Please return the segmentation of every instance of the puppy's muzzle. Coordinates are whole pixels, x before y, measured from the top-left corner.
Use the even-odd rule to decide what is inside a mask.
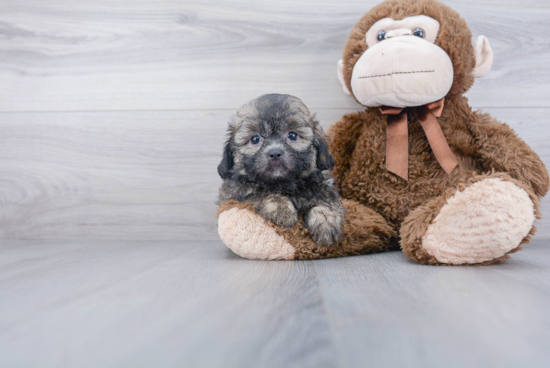
[[[269,160],[273,160],[275,161],[281,159],[284,153],[282,149],[278,148],[272,148],[267,151],[266,154],[269,159]]]

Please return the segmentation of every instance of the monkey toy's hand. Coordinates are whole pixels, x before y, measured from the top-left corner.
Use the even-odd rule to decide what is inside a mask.
[[[345,208],[339,201],[330,206],[322,205],[318,205],[312,208],[305,216],[305,222],[308,229],[313,238],[318,245],[331,245],[338,242],[342,239],[342,230],[345,214]]]
[[[271,194],[255,203],[255,209],[263,218],[279,226],[289,228],[295,225],[298,221],[297,211],[294,205],[290,199],[281,195],[275,194]]]

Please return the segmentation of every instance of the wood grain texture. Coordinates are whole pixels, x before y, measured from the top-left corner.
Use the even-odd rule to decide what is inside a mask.
[[[537,241],[505,264],[482,267],[437,267],[412,264],[401,252],[314,261],[252,261],[239,258],[218,242],[9,241],[0,244],[0,366],[5,367],[251,367],[423,367],[519,367],[542,368],[548,364],[550,337],[548,306],[550,302],[550,254],[546,242]]]
[[[69,111],[180,109],[233,109],[260,94],[268,92],[289,93],[307,100],[312,108],[357,108],[356,103],[341,91],[335,72],[347,35],[360,16],[380,1],[368,0],[337,2],[327,0],[289,1],[201,1],[161,0],[157,1],[105,0],[96,1],[64,0],[53,2],[29,0],[22,2],[0,1],[0,111]],[[536,106],[549,107],[550,95],[550,9],[548,2],[539,0],[489,1],[444,1],[458,11],[468,22],[474,36],[485,34],[490,40],[496,56],[493,71],[486,77],[479,80],[469,94],[474,106]]]
[[[217,239],[214,204],[220,182],[215,169],[220,158],[225,126],[229,116],[243,103],[267,91],[296,94],[318,115],[326,128],[344,113],[361,109],[350,97],[343,94],[335,76],[335,65],[349,30],[361,15],[379,1],[351,1],[341,5],[328,1],[225,1],[221,7],[219,0],[197,1],[160,0],[153,2],[124,0],[88,2],[80,0],[48,2],[29,0],[24,2],[0,1],[0,232],[0,238],[77,239]],[[550,8],[545,1],[491,1],[453,1],[447,2],[466,18],[474,34],[487,34],[496,53],[493,72],[478,81],[469,94],[472,105],[481,106],[512,125],[549,164],[550,152],[545,134],[550,94],[550,42],[548,38]],[[550,223],[543,220],[538,236],[550,237]],[[542,212],[550,206],[545,199]]]
[[[203,111],[87,112],[56,113],[0,113],[0,239],[81,239],[218,240],[215,215],[217,191],[221,181],[216,170],[221,157],[227,123],[234,110],[216,110],[209,112]],[[550,168],[550,144],[546,132],[550,108],[491,108],[485,110],[497,118],[508,123],[540,156]],[[323,109],[316,112],[325,129],[351,109]],[[544,198],[542,204],[543,217],[537,237],[550,238],[550,199]]]

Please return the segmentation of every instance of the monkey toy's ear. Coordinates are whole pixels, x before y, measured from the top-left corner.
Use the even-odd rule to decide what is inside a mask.
[[[314,141],[314,145],[317,150],[317,159],[316,157],[317,168],[320,170],[332,170],[334,167],[334,160],[332,156],[329,152],[329,147],[326,134],[322,131],[320,126],[318,124],[314,131],[315,136]]]
[[[344,63],[342,59],[340,59],[337,64],[337,76],[342,86],[344,93],[351,95],[351,93],[347,87],[345,82],[343,73]]]
[[[478,37],[474,45],[475,57],[476,61],[476,65],[473,71],[474,77],[478,78],[487,75],[491,68],[493,63],[493,51],[489,43],[489,40],[484,36],[478,36]]]
[[[222,179],[226,179],[229,175],[230,174],[230,170],[233,168],[234,164],[233,154],[230,147],[230,141],[228,140],[225,145],[224,150],[223,157],[217,169],[219,174]]]

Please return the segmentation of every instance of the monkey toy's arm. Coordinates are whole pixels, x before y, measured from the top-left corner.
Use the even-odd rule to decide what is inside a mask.
[[[477,119],[468,126],[474,137],[481,160],[483,170],[492,170],[509,173],[514,178],[530,186],[538,197],[542,197],[548,192],[549,186],[549,177],[547,169],[536,153],[522,140],[517,135],[508,125],[499,122],[488,114],[475,112],[475,115]]]

